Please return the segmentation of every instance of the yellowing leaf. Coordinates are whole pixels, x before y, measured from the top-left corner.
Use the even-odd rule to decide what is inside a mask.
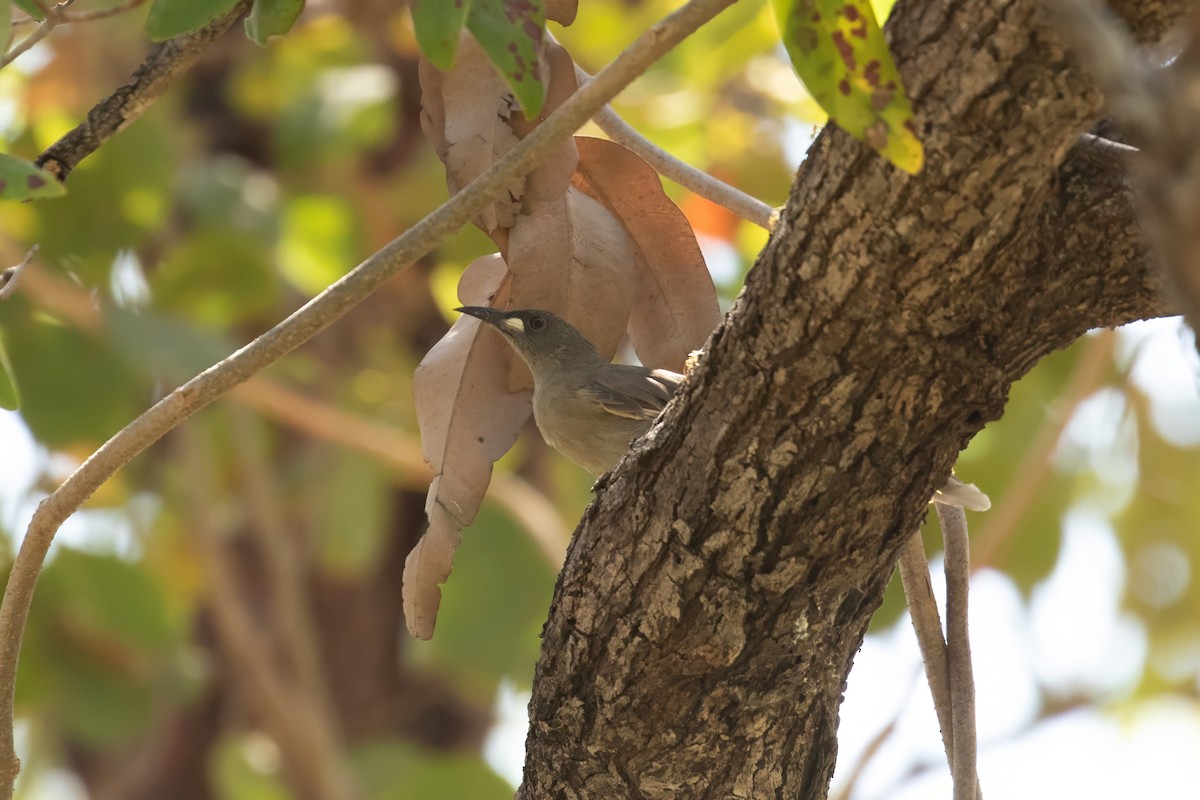
[[[64,184],[27,161],[5,154],[0,154],[0,199],[14,199],[18,200],[37,199],[60,196],[66,193]]]
[[[866,143],[899,168],[913,174],[919,172],[923,164],[923,149],[913,127],[911,105],[869,0],[772,0],[786,49],[799,76],[812,95],[839,126]]]

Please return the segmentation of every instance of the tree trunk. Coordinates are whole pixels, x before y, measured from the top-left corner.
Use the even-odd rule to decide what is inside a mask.
[[[1079,138],[1101,113],[1101,99],[1044,25],[1036,2],[901,2],[888,30],[914,103],[927,166],[915,179],[898,172],[836,129],[826,129],[797,175],[783,220],[678,402],[625,466],[603,481],[578,530],[557,587],[534,686],[523,798],[824,798],[834,766],[838,707],[848,671],[904,541],[925,517],[927,500],[948,474],[959,450],[985,423],[1000,416],[1010,385],[1043,356],[1093,328],[1164,314],[1157,276],[1140,241],[1119,163]],[[1128,3],[1126,19],[1144,38],[1157,38],[1181,12],[1182,2]]]

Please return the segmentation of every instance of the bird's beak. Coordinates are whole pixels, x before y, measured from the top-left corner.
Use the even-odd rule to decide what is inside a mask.
[[[468,306],[464,307],[459,307],[454,310],[477,318],[492,325],[501,325],[504,314],[502,311],[488,307],[474,306]]]
[[[455,308],[456,311],[475,317],[486,323],[490,324],[498,330],[504,333],[511,333],[510,325],[506,324],[508,319],[506,313],[498,309],[488,307],[472,306]]]

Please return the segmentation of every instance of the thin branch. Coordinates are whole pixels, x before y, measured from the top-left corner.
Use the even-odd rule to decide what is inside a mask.
[[[649,140],[628,123],[610,106],[606,105],[592,118],[599,128],[616,142],[635,152],[661,174],[701,196],[725,208],[740,217],[771,231],[777,218],[777,211],[762,201],[682,161]],[[593,78],[590,74],[576,65],[576,75],[582,86]]]
[[[0,300],[6,299],[14,293],[21,273],[32,261],[39,249],[40,245],[34,244],[19,263],[0,272]]]
[[[33,32],[15,46],[8,50],[0,59],[0,69],[6,67],[22,55],[27,52],[47,37],[59,23],[58,19],[53,15],[47,15]]]
[[[0,608],[0,800],[10,799],[17,766],[12,737],[13,707],[17,660],[36,581],[55,532],[103,482],[168,431],[239,384],[321,332],[404,267],[429,252],[464,225],[515,178],[531,170],[548,147],[579,128],[651,64],[735,0],[692,0],[641,35],[614,61],[552,113],[550,117],[459,193],[266,333],[171,392],[101,446],[37,508],[16,557]]]
[[[64,24],[87,22],[125,12],[143,3],[146,0],[131,0],[110,8],[74,13],[67,10],[76,0],[64,0],[53,6],[48,7],[40,0],[32,0],[43,13],[43,18],[35,31],[15,47],[5,53],[0,59],[0,70],[7,66],[44,39],[57,27]],[[16,21],[13,26],[36,20],[30,18]]]
[[[944,567],[947,590],[946,612],[947,616],[947,653],[952,711],[953,758],[951,765],[954,789],[953,800],[976,800],[979,794],[977,772],[977,746],[975,716],[975,691],[969,639],[968,612],[968,595],[970,572],[969,542],[965,512],[957,507],[935,503],[942,530],[945,548]]]
[[[125,13],[142,5],[147,0],[127,0],[125,2],[106,8],[74,12],[63,12],[61,24],[72,24],[89,22]]]
[[[215,470],[211,453],[199,434],[189,428],[181,438],[182,461],[187,475],[185,486],[190,502],[190,521],[194,537],[207,566],[207,600],[225,651],[235,663],[234,679],[246,685],[246,694],[259,709],[268,732],[279,746],[290,769],[298,783],[310,787],[318,797],[334,800],[351,800],[358,795],[346,767],[346,761],[329,720],[325,719],[311,696],[291,685],[274,660],[264,636],[258,631],[248,611],[249,607],[236,576],[237,568],[226,549],[222,534],[213,524],[212,504],[216,494],[211,477]]]
[[[86,119],[45,150],[36,160],[35,164],[63,181],[78,164],[110,138],[135,120],[185,72],[190,68],[209,45],[228,30],[250,8],[250,0],[241,0],[233,8],[196,30],[161,43],[153,48],[127,82],[91,109]]]

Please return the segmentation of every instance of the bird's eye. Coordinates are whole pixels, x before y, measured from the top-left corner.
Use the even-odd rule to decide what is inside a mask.
[[[533,331],[540,331],[546,327],[546,320],[540,316],[532,316],[529,321],[529,328]]]

